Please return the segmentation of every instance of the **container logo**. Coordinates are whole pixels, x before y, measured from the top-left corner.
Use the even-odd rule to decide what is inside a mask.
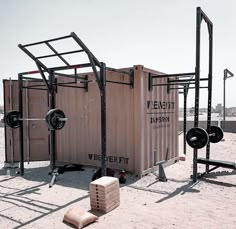
[[[148,119],[150,124],[151,124],[153,129],[160,128],[165,128],[170,126],[171,116],[171,115],[175,113],[175,102],[163,101],[152,100],[148,100],[146,104],[147,106],[147,115],[150,115],[149,119]]]
[[[124,157],[112,156],[106,156],[105,158],[105,162],[106,161],[110,163],[123,164],[128,164],[129,158]],[[101,161],[102,157],[102,155],[100,154],[88,154],[89,160],[100,161]]]
[[[150,110],[159,110],[163,109],[164,110],[168,110],[175,109],[175,103],[173,102],[160,101],[154,100],[156,101],[149,101],[151,100],[147,101],[147,109]]]

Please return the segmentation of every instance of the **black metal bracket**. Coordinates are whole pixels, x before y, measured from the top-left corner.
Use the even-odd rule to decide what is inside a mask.
[[[106,67],[106,70],[109,71],[117,72],[122,74],[130,76],[129,77],[129,83],[127,82],[128,83],[124,82],[120,82],[111,80],[106,80],[106,82],[111,83],[119,84],[123,85],[127,85],[130,86],[131,89],[134,88],[134,73],[133,69],[130,69],[129,73],[128,71],[126,71],[122,70],[109,67]]]
[[[224,80],[228,78],[230,78],[234,76],[234,74],[226,68],[225,70],[224,68]]]
[[[134,87],[134,70],[131,69],[130,72],[130,88],[133,89]]]
[[[153,78],[152,73],[149,72],[148,75],[148,90],[151,91],[153,90]]]
[[[169,86],[178,86],[186,84],[192,84],[193,81],[195,81],[195,80],[191,78],[196,74],[194,73],[183,73],[169,74],[155,75],[149,72],[148,77],[148,90],[151,91],[152,91],[154,86],[167,86],[167,92],[169,95],[170,91],[170,90],[183,89],[181,88],[172,88]],[[155,84],[153,83],[153,79],[157,79],[155,78],[167,78],[167,83],[161,84]],[[176,77],[183,77],[187,79],[171,79]],[[201,80],[205,80],[207,79],[203,79]],[[195,83],[195,82],[193,83],[194,85]]]
[[[88,92],[88,75],[85,75],[84,89],[85,92]]]

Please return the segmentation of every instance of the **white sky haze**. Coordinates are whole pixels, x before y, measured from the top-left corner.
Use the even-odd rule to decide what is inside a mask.
[[[66,35],[74,31],[101,62],[105,62],[108,66],[116,68],[132,66],[139,63],[146,67],[168,73],[189,72],[194,72],[195,64],[196,13],[196,7],[200,6],[214,24],[213,51],[213,99],[212,104],[222,103],[223,97],[223,71],[226,67],[236,75],[236,16],[235,12],[236,6],[236,0],[216,1],[212,0],[105,0],[15,0],[0,0],[0,76],[1,80],[9,78],[17,79],[17,73],[36,69],[35,63],[16,46],[20,43],[25,44]],[[202,23],[202,37],[201,72],[203,76],[208,73],[208,37],[206,24]],[[226,106],[236,106],[235,95],[236,76],[227,80]],[[201,106],[207,106],[206,96],[207,92],[201,91]],[[194,105],[194,94],[192,91],[189,96],[189,106]],[[3,103],[2,82],[0,88],[0,104]]]

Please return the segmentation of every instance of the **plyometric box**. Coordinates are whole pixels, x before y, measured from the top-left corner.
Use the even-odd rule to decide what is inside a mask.
[[[114,169],[124,169],[140,176],[150,171],[153,167],[154,163],[166,159],[174,159],[178,157],[178,90],[172,90],[167,94],[167,86],[157,87],[153,87],[152,91],[148,91],[148,73],[161,74],[160,72],[145,68],[141,65],[136,65],[130,68],[124,70],[134,70],[134,88],[127,85],[107,82],[106,87],[107,140],[107,166]],[[88,92],[82,89],[62,87],[58,87],[58,92],[56,96],[56,107],[64,111],[68,120],[65,126],[62,130],[56,132],[56,155],[57,161],[93,166],[100,166],[101,162],[101,112],[100,93],[96,82],[89,82],[88,87]],[[115,72],[107,71],[107,81],[117,81],[123,83],[129,83],[129,78],[126,74]],[[29,141],[28,154],[35,159],[36,150],[32,144],[37,144]],[[40,132],[45,141],[44,145],[47,146],[48,142],[47,134],[39,128]],[[167,78],[155,79],[155,83],[163,84],[167,83]],[[35,103],[39,103],[39,99],[46,98],[43,90],[43,98],[35,97],[32,93],[27,96],[34,96]],[[62,77],[57,77],[58,82],[68,82],[68,78]],[[14,146],[14,160],[17,159],[18,146]],[[10,161],[10,147],[6,147],[8,156],[5,161]],[[4,98],[5,103],[9,102],[7,91],[5,89]],[[91,81],[95,79],[92,73],[85,74]],[[42,128],[46,128],[46,124],[43,122],[36,124]],[[48,103],[41,105],[42,110],[47,110]],[[10,139],[10,131],[7,129],[6,139]],[[30,102],[28,115],[30,114],[31,106],[35,106]],[[29,124],[31,131],[38,131]],[[5,104],[5,111],[8,111],[9,105]],[[40,158],[40,152],[37,152],[37,158]],[[27,105],[24,98],[24,108]],[[5,80],[5,87],[8,85]],[[33,100],[28,97],[28,101]],[[46,159],[43,155],[42,160]],[[24,147],[25,151],[28,147]],[[24,152],[26,156],[28,152]]]

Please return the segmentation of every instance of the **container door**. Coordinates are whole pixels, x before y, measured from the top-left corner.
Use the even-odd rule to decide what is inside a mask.
[[[25,161],[36,161],[49,160],[48,145],[48,130],[45,121],[23,121],[24,130],[24,157]],[[44,118],[47,112],[48,108],[48,100],[47,91],[41,90],[36,90],[24,89],[23,94],[23,118]],[[8,127],[5,127],[5,143],[6,155],[5,162],[10,163],[16,162],[20,160],[19,153],[19,129],[12,129]],[[5,113],[11,110],[18,110],[18,81],[14,80],[4,80],[4,101]],[[32,86],[33,82],[25,82],[25,86]]]

